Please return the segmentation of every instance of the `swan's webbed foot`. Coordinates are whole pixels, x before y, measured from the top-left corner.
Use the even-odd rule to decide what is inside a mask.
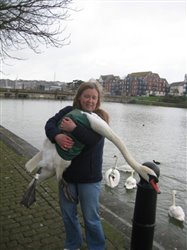
[[[42,168],[39,168],[37,172],[32,180],[29,184],[27,188],[27,189],[23,195],[22,199],[20,203],[21,204],[28,208],[36,201],[36,186],[39,179],[39,177],[41,173]]]
[[[36,201],[36,185],[37,179],[33,178],[33,179],[28,186],[28,187],[24,194],[23,195],[22,199],[20,203],[21,204],[28,208]]]

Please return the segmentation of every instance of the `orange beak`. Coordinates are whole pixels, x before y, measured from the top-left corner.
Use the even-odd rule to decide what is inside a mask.
[[[157,184],[153,178],[152,180],[151,178],[150,183],[155,191],[159,194],[161,193],[161,192]]]

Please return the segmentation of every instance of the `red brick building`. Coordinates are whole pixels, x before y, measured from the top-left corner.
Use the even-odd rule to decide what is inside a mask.
[[[135,96],[150,95],[163,96],[167,93],[168,89],[168,85],[169,87],[167,80],[163,78],[160,78],[158,74],[157,73],[153,73],[150,71],[146,72],[137,72],[129,74],[127,76],[125,79],[125,92],[124,94],[128,96]]]

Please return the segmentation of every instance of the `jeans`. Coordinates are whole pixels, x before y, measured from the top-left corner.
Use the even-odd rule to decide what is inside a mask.
[[[99,214],[99,199],[101,186],[101,182],[96,183],[82,184],[76,184],[68,183],[69,189],[72,195],[79,200],[83,216],[85,227],[86,240],[88,248],[88,250],[105,250],[105,238]],[[82,237],[81,228],[77,212],[77,204],[71,202],[67,200],[61,187],[59,187],[60,205],[65,228],[66,234],[65,248],[72,250],[74,250],[81,247],[83,239]]]

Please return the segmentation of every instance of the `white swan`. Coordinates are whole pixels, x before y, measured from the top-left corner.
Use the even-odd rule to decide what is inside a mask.
[[[175,200],[176,194],[176,190],[173,190],[172,193],[172,204],[169,208],[169,209],[168,213],[170,217],[172,217],[177,220],[183,222],[185,219],[185,214],[181,206],[176,206],[176,202]]]
[[[135,178],[133,177],[134,171],[133,169],[131,172],[131,174],[127,179],[125,182],[125,185],[126,189],[133,189],[137,187],[137,182]]]
[[[106,185],[112,188],[116,187],[117,186],[118,186],[120,179],[120,174],[118,170],[116,169],[117,165],[117,157],[118,156],[114,155],[114,158],[116,158],[115,164],[114,167],[113,167],[109,169],[105,172],[105,177]]]
[[[151,169],[145,166],[138,163],[131,155],[122,141],[109,126],[104,120],[94,113],[90,113],[84,112],[79,110],[80,113],[88,119],[91,128],[96,132],[107,138],[109,140],[116,145],[116,146],[120,151],[127,162],[141,177],[151,184],[156,191],[159,192],[157,184],[158,180],[156,173]],[[40,174],[38,174],[34,177],[34,181],[40,182],[56,174],[58,182],[62,180],[62,174],[65,169],[70,165],[70,161],[67,161],[61,158],[58,154],[55,145],[51,143],[48,139],[45,139],[42,151],[39,152],[32,158],[26,163],[26,168],[30,173],[36,168],[41,168]],[[32,185],[33,181],[30,182],[29,187]]]

